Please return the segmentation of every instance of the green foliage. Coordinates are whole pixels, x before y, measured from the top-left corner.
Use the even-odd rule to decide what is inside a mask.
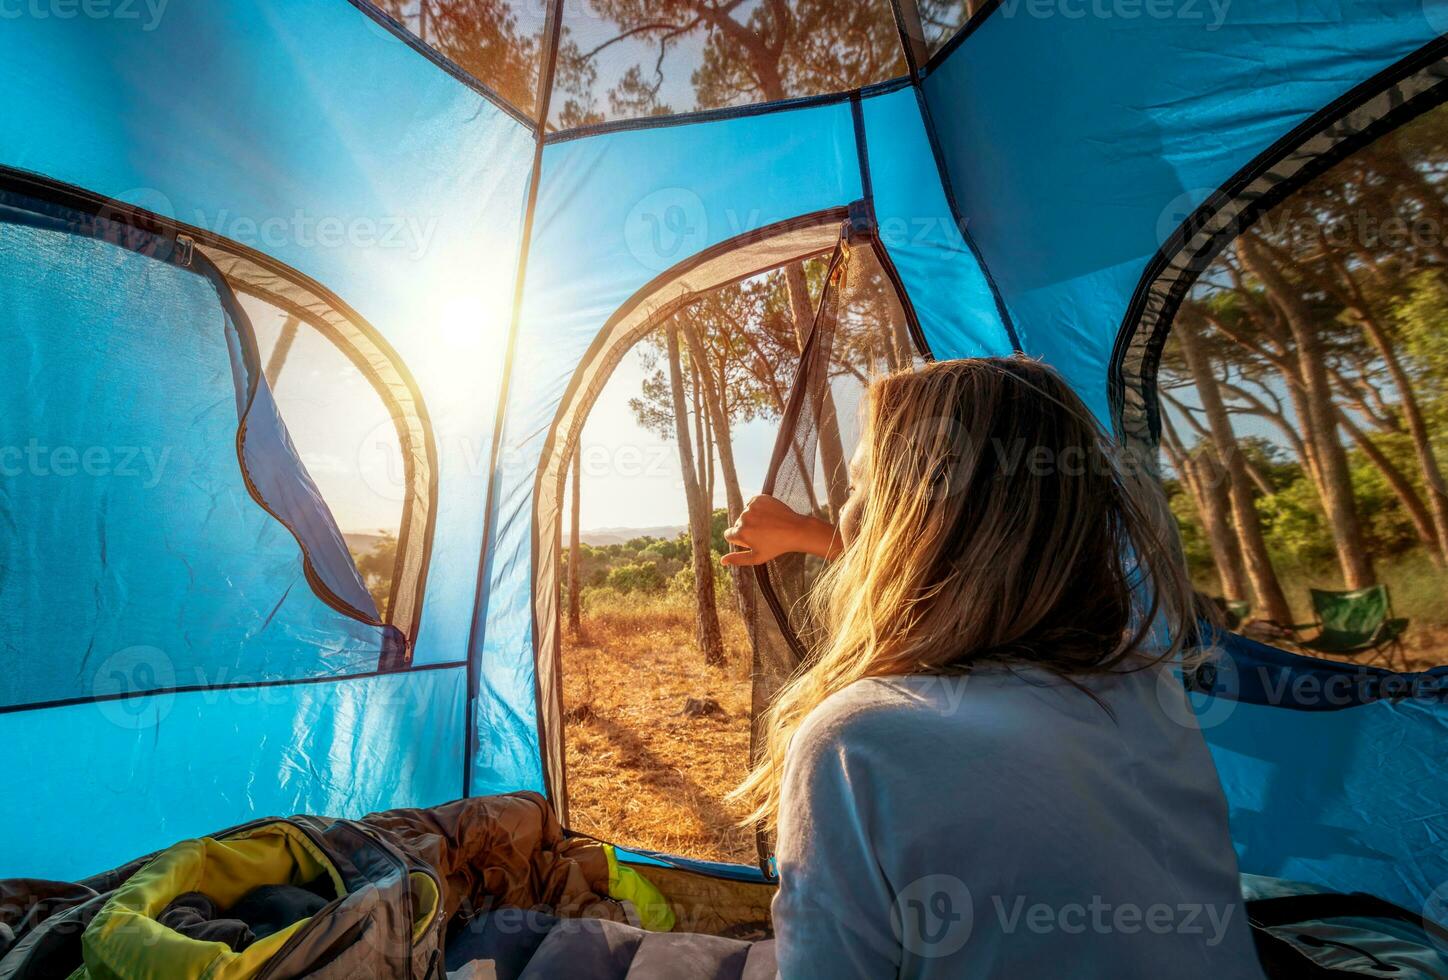
[[[617,595],[663,595],[683,590],[693,595],[692,547],[686,530],[671,538],[645,536],[601,546],[580,543],[579,552],[579,581],[585,602],[590,590],[604,590]],[[722,537],[730,522],[727,511],[722,508],[712,511],[711,555],[715,566],[715,579],[721,600],[728,597],[731,586],[728,572],[718,558],[732,549]],[[560,553],[561,569],[560,580],[563,584],[565,603],[570,549],[565,545]]]
[[[666,582],[657,563],[630,563],[613,568],[607,574],[604,584],[609,588],[622,593],[631,593],[635,592],[654,593],[662,591]]]
[[[689,563],[680,568],[669,581],[667,591],[671,596],[692,601],[694,595],[695,581],[693,565]],[[732,602],[732,585],[729,571],[721,562],[717,553],[711,553],[715,596],[716,603],[722,604]]]
[[[1268,548],[1280,570],[1313,568],[1332,563],[1336,554],[1328,525],[1322,513],[1320,502],[1315,489],[1305,473],[1299,469],[1294,479],[1281,485],[1275,494],[1259,496],[1256,502],[1257,511],[1261,517]]]
[[[1443,330],[1448,321],[1448,286],[1439,270],[1429,270],[1417,274],[1410,280],[1407,294],[1394,306],[1395,323],[1401,335],[1402,346],[1414,374],[1415,389],[1427,406],[1425,410],[1441,428],[1448,419],[1448,331]]]
[[[1180,480],[1168,479],[1163,481],[1170,509],[1178,525],[1185,558],[1192,581],[1199,587],[1209,592],[1216,591],[1216,568],[1206,534],[1199,521],[1189,493]]]
[[[1435,567],[1404,497],[1425,508],[1433,501],[1423,473],[1448,461],[1448,252],[1448,185],[1442,178],[1448,157],[1448,110],[1433,110],[1344,159],[1275,206],[1212,261],[1195,284],[1177,316],[1160,365],[1164,440],[1173,468],[1208,448],[1223,459],[1234,443],[1248,461],[1255,502],[1270,559],[1290,602],[1302,609],[1307,587],[1341,588],[1344,577],[1372,574],[1419,608],[1412,618],[1425,620],[1429,594],[1437,597],[1431,621],[1442,621],[1444,574]],[[1210,566],[1203,527],[1191,495],[1175,484],[1167,488],[1194,577],[1200,582]],[[1357,520],[1338,530],[1343,546],[1341,555],[1323,501],[1351,502]],[[1410,434],[1415,412],[1426,420],[1432,451],[1425,452]],[[1331,431],[1312,433],[1330,414],[1338,418]],[[1303,458],[1310,453],[1322,470],[1314,475]]]

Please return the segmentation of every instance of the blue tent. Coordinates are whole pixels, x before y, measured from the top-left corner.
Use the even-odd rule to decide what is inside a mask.
[[[557,595],[558,482],[574,425],[626,345],[686,299],[791,259],[829,253],[843,225],[877,245],[922,347],[935,359],[1023,351],[1057,367],[1124,442],[1149,448],[1159,434],[1155,365],[1181,299],[1213,256],[1304,181],[1448,99],[1448,0],[1241,0],[1235,3],[858,0],[819,18],[819,3],[791,0],[795,45],[838,49],[846,29],[873,37],[851,75],[804,71],[748,87],[697,38],[657,49],[672,75],[629,74],[610,61],[609,26],[591,3],[501,1],[494,48],[462,51],[437,27],[468,4],[329,0],[175,0],[163,3],[15,4],[0,31],[0,334],[4,339],[0,586],[8,616],[0,681],[0,740],[9,748],[9,789],[0,805],[0,866],[6,874],[71,878],[260,814],[307,812],[347,815],[529,788],[563,802]],[[1233,637],[1225,661],[1190,682],[1227,793],[1242,869],[1439,910],[1448,878],[1447,667],[1413,676],[1310,659]],[[287,408],[256,338],[301,331],[349,365],[377,405],[371,437],[396,447],[397,555],[388,596],[371,595],[328,504],[323,470],[303,463],[306,420]],[[745,3],[736,16],[768,34],[766,5]],[[590,97],[582,66],[615,85],[609,98]]]

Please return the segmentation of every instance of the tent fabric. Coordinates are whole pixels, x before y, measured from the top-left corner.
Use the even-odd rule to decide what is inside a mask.
[[[5,575],[0,593],[11,613],[5,643],[16,664],[0,685],[0,704],[8,706],[92,696],[119,677],[141,690],[210,683],[231,670],[266,680],[372,670],[401,637],[382,624],[326,506],[292,447],[261,373],[249,324],[226,285],[193,254],[154,255],[173,244],[10,193],[0,200],[0,333],[12,355],[5,407],[7,564],[27,573]],[[128,247],[110,244],[129,235]]]
[[[0,483],[1,590],[12,613],[0,686],[0,731],[26,792],[0,804],[0,870],[74,878],[192,835],[263,813],[307,811],[346,815],[490,792],[551,789],[561,762],[550,632],[556,629],[551,549],[563,455],[614,355],[654,318],[697,291],[819,243],[854,208],[872,212],[890,271],[935,358],[1024,351],[1059,368],[1103,420],[1150,446],[1149,320],[1131,304],[1198,260],[1246,213],[1221,206],[1301,143],[1305,122],[1341,117],[1349,95],[1422,54],[1448,27],[1448,0],[1198,4],[1169,16],[987,3],[951,42],[966,4],[857,3],[889,52],[847,92],[812,83],[777,93],[811,97],[655,116],[712,103],[660,94],[660,105],[605,107],[612,121],[552,133],[535,119],[569,91],[548,54],[579,11],[555,0],[516,22],[516,77],[503,84],[486,53],[435,45],[404,5],[334,0],[174,1],[156,19],[28,17],[0,32],[0,69],[9,97],[0,121],[0,164],[197,230],[191,264],[0,214],[0,328],[12,353],[1,444],[146,445],[159,431],[188,467],[159,509],[132,488],[77,478],[46,499],[29,474]],[[1423,907],[1448,875],[1440,849],[1448,796],[1434,770],[1448,723],[1437,672],[1409,676],[1326,665],[1230,638],[1227,668],[1193,678],[1195,703],[1228,795],[1243,868]],[[400,483],[373,489],[404,512],[402,628],[412,657],[396,664],[353,564],[290,445],[229,290],[296,315],[343,345],[391,406],[403,451]],[[1348,676],[1354,693],[1329,705],[1301,686]],[[236,450],[241,391],[257,429]],[[758,871],[710,869],[756,882]],[[1384,97],[1403,112],[1405,88]]]
[[[313,813],[352,817],[421,800],[449,800],[461,795],[466,670],[460,665],[350,678],[271,684],[246,683],[200,691],[175,691],[0,715],[0,733],[17,776],[23,771],[26,792],[8,794],[0,808],[0,867],[8,875],[75,880],[191,837],[259,815]]]
[[[1441,0],[1405,5],[1387,0],[1317,0],[1300,4],[1239,4],[1171,8],[1172,16],[1003,16],[1001,10],[986,19],[923,80],[948,176],[984,261],[1001,289],[1028,353],[1042,356],[1066,375],[1103,422],[1109,422],[1108,365],[1122,317],[1151,256],[1201,202],[1296,125],[1359,84],[1431,41],[1448,21],[1448,4]]]
[[[1110,368],[1116,429],[1135,447],[1150,450],[1160,437],[1155,368],[1174,316],[1185,296],[1212,260],[1246,227],[1301,186],[1400,121],[1410,119],[1448,98],[1448,49],[1441,38],[1358,88],[1302,124],[1300,136],[1236,175],[1231,186],[1213,193],[1163,244],[1132,299]]]
[[[939,358],[1006,355],[1015,347],[999,313],[993,291],[957,217],[953,213],[935,166],[929,137],[914,88],[910,88],[862,100],[861,107],[873,199],[879,237],[892,260],[930,349]]]
[[[1295,711],[1231,700],[1196,698],[1198,714],[1229,802],[1229,818],[1242,872],[1303,880],[1340,892],[1363,891],[1434,916],[1433,899],[1448,878],[1448,858],[1442,847],[1441,743],[1448,734],[1448,711],[1440,698],[1382,701],[1338,711]]]
[[[1210,644],[1222,656],[1204,661],[1187,672],[1186,680],[1189,690],[1230,701],[1297,711],[1337,711],[1382,701],[1395,702],[1407,699],[1428,703],[1448,700],[1448,666],[1415,673],[1397,672],[1387,668],[1320,659],[1292,653],[1236,634],[1216,633]]]
[[[28,18],[0,34],[0,63],[12,104],[0,120],[0,162],[170,217],[255,249],[315,280],[356,309],[392,345],[425,396],[440,459],[435,540],[413,663],[430,664],[464,660],[476,594],[491,446],[503,366],[497,354],[508,325],[533,140],[528,127],[425,59],[405,42],[344,0],[250,0],[237,4],[170,3],[160,18]],[[378,492],[400,496],[402,487],[386,486]]]
[[[1441,741],[1448,732],[1448,667],[1412,675],[1296,655],[1227,633],[1212,643],[1218,655],[1197,669],[1199,677],[1188,683],[1194,716],[1206,737],[1229,802],[1231,826],[1243,873],[1303,880],[1339,892],[1363,891],[1435,917],[1432,903],[1448,876],[1448,857],[1437,843],[1442,835]]]
[[[538,739],[533,615],[533,491],[544,438],[570,380],[606,323],[641,287],[706,248],[775,223],[844,206],[860,197],[861,187],[850,106],[841,104],[698,124],[619,132],[546,146],[512,372],[528,383],[513,386],[505,406],[484,600],[474,659],[479,675],[474,729],[479,735],[469,788],[476,794],[511,788],[544,789],[543,766]],[[726,157],[735,162],[726,169],[710,162]]]

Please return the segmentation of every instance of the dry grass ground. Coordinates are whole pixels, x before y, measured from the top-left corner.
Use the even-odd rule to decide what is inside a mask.
[[[607,595],[586,607],[580,636],[565,634],[563,667],[570,827],[606,840],[698,858],[753,864],[757,857],[752,833],[737,826],[740,810],[723,799],[744,777],[749,746],[750,658],[744,625],[728,603],[720,603],[728,660],[724,668],[707,668],[694,643],[692,601],[681,597],[634,599]],[[1448,662],[1448,629],[1434,625],[1411,630],[1404,650],[1414,670]],[[688,699],[716,700],[720,711],[702,715],[685,714]]]
[[[719,604],[729,662],[722,668],[707,667],[694,643],[692,602],[664,597],[644,600],[613,599],[588,604],[579,636],[565,635],[563,669],[570,826],[614,842],[698,858],[754,863],[757,857],[752,833],[736,826],[740,811],[723,799],[745,776],[749,749],[750,657],[743,621],[724,603]],[[702,715],[684,713],[690,698],[716,700],[720,711]]]

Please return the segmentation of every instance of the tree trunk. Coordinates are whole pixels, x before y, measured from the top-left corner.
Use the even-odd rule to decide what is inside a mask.
[[[1364,330],[1381,355],[1399,395],[1399,406],[1416,454],[1423,479],[1436,538],[1439,545],[1438,558],[1448,562],[1448,489],[1432,442],[1431,435],[1409,376],[1386,333],[1373,317],[1363,312],[1359,319]]]
[[[688,508],[696,609],[696,642],[708,665],[721,667],[725,662],[723,643],[715,600],[711,546],[710,513],[698,482],[690,441],[690,428],[680,360],[680,350],[677,322],[671,319],[666,331],[671,390],[681,469]]]
[[[732,437],[720,379],[714,378],[709,358],[705,354],[695,354],[701,367],[700,377],[705,407],[710,419],[726,493],[726,504],[731,522],[738,518],[744,507],[742,492],[732,448]],[[691,353],[706,351],[693,321],[684,320],[685,340]]]
[[[818,447],[832,519],[837,520],[841,509],[848,498],[848,474],[836,407],[826,378],[819,381],[823,388],[817,422],[818,434]],[[802,355],[813,323],[813,311],[810,303],[807,283],[802,264],[794,261],[785,267],[785,276],[794,320],[797,344]]]
[[[1402,472],[1354,422],[1347,413],[1339,409],[1339,422],[1367,458],[1378,468],[1408,514],[1419,540],[1428,552],[1435,565],[1442,567],[1444,563],[1439,541],[1431,517],[1416,489]]]
[[[1250,588],[1240,547],[1230,518],[1231,504],[1227,472],[1211,454],[1209,443],[1205,443],[1198,455],[1194,456],[1181,444],[1168,420],[1164,418],[1163,443],[1184,484],[1190,492],[1208,539],[1224,598],[1236,601],[1250,599]]]
[[[568,623],[570,629],[576,637],[581,631],[580,566],[581,554],[580,531],[580,508],[581,440],[575,447],[572,460],[568,578]]]
[[[1194,380],[1206,414],[1216,452],[1228,474],[1227,482],[1233,518],[1247,574],[1262,614],[1270,620],[1283,625],[1293,622],[1291,611],[1272,563],[1253,498],[1244,458],[1238,444],[1210,362],[1200,347],[1195,332],[1196,324],[1185,318],[1179,318],[1175,332],[1185,361]]]
[[[900,369],[909,367],[913,364],[915,356],[914,343],[912,339],[902,311],[900,315],[890,314],[891,323],[897,362],[891,368]],[[893,286],[887,286],[887,290],[893,295]]]
[[[741,486],[734,457],[722,365],[718,380],[713,376],[711,363],[697,329],[691,320],[684,319],[685,340],[700,367],[700,374],[705,405],[715,437],[714,442],[717,449],[719,470],[725,487],[727,513],[731,524],[738,519],[744,508]],[[746,568],[730,567],[730,575],[736,597],[736,603],[753,648],[757,602],[752,571]]]
[[[1435,564],[1448,563],[1448,491],[1411,378],[1405,368],[1389,335],[1372,309],[1372,305],[1352,272],[1324,240],[1323,247],[1348,293],[1347,304],[1354,313],[1362,330],[1379,354],[1399,395],[1399,407],[1413,444],[1423,478],[1438,549],[1435,555]],[[1415,181],[1418,191],[1428,191],[1433,200],[1423,200],[1424,207],[1431,207],[1443,218],[1442,201],[1412,165],[1398,156],[1393,162],[1400,166],[1404,180]]]
[[[1356,508],[1347,456],[1339,437],[1336,408],[1320,339],[1308,313],[1292,286],[1247,234],[1238,239],[1238,251],[1245,267],[1258,279],[1283,315],[1292,334],[1303,383],[1307,413],[1311,421],[1311,439],[1320,470],[1323,501],[1346,587],[1357,590],[1374,584],[1375,576]]]
[[[300,321],[297,317],[289,315],[284,323],[264,369],[264,373],[270,387],[275,391],[280,374],[285,364],[298,333]]]

